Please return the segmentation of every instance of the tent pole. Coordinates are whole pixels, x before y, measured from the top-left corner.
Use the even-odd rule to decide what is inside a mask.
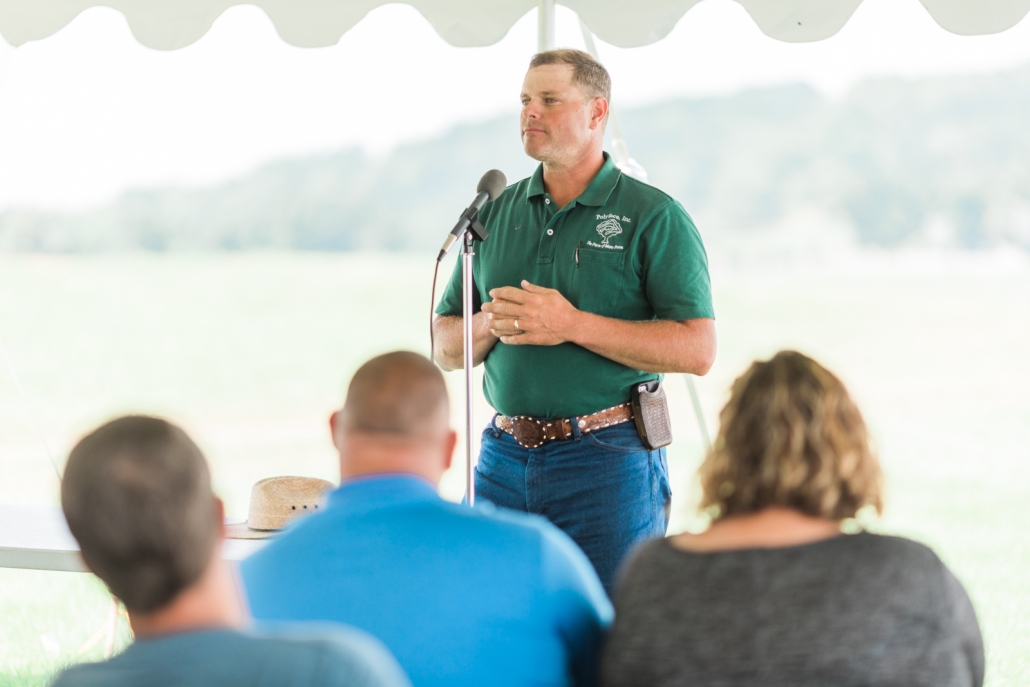
[[[623,172],[647,182],[646,171],[629,156],[628,147],[623,136],[613,108],[609,108],[609,120],[608,125],[610,129],[612,146],[617,165]],[[695,383],[692,375],[685,376],[693,408],[706,452],[710,449],[711,443]],[[599,61],[598,53],[592,32],[580,17],[579,22],[586,49],[589,54]],[[545,0],[541,0],[541,7]]]
[[[555,4],[554,0],[538,0],[538,52],[542,52],[552,50],[556,47],[555,42]]]
[[[613,108],[609,107],[608,125],[614,154],[619,167],[625,171],[637,163],[632,163],[628,151],[628,147],[622,134],[620,125]],[[587,52],[596,59],[600,61],[592,32],[580,17],[579,23]],[[647,182],[646,171],[641,180]],[[640,166],[636,165],[640,172],[644,172]],[[632,176],[640,176],[638,173]]]
[[[692,404],[698,424],[706,454],[711,448],[711,442],[704,416],[696,386],[692,375],[686,374],[685,376]]]

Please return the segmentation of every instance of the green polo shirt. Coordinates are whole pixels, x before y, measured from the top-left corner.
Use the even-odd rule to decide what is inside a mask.
[[[477,243],[474,264],[476,313],[492,288],[520,285],[522,280],[560,291],[577,309],[627,321],[682,320],[714,317],[706,255],[699,232],[682,206],[663,192],[621,173],[606,152],[604,166],[580,197],[559,210],[544,188],[542,166],[529,178],[508,187],[499,198],[485,205],[479,217],[490,234],[485,242]],[[659,379],[661,375],[635,370],[572,343],[549,346],[509,345],[498,342],[485,359],[484,391],[487,399],[501,414],[550,418],[586,415],[628,401],[631,387],[641,381]],[[436,310],[440,316],[463,314],[460,260]]]

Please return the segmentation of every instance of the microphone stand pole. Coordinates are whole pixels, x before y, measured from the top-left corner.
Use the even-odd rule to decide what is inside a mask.
[[[462,267],[463,316],[464,333],[463,338],[463,348],[465,375],[466,417],[466,477],[467,483],[466,496],[469,507],[474,506],[475,496],[475,464],[473,460],[473,375],[474,351],[473,328],[473,290],[474,286],[473,278],[474,236],[473,231],[465,231],[461,253]]]
[[[483,241],[487,236],[487,232],[475,218],[463,235],[461,255],[462,265],[463,327],[463,357],[465,373],[466,417],[466,476],[467,484],[466,497],[468,505],[472,507],[475,501],[475,466],[473,451],[473,386],[474,340],[473,324],[474,308],[474,283],[473,262],[475,241]]]

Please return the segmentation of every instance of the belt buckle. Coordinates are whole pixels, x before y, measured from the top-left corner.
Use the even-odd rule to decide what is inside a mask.
[[[515,416],[511,418],[512,434],[518,444],[524,448],[530,449],[539,447],[546,443],[546,438],[543,427],[543,423],[539,420],[525,416]]]

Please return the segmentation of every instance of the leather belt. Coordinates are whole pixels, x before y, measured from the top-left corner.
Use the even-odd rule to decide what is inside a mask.
[[[514,437],[517,443],[525,448],[537,448],[551,441],[571,439],[574,435],[571,418],[543,419],[520,415],[511,417],[497,414],[493,420],[496,428]],[[626,402],[589,415],[576,418],[580,433],[587,433],[633,420],[633,415],[630,403]]]

